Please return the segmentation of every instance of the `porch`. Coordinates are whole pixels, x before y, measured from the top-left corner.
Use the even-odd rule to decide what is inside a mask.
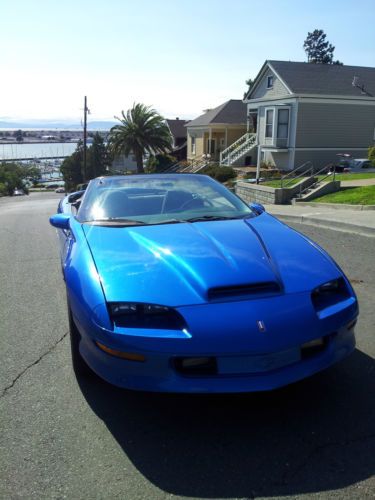
[[[188,128],[188,151],[187,156],[188,160],[194,160],[198,157],[203,157],[215,162],[219,162],[221,152],[223,151],[243,135],[246,130],[246,126],[235,127],[225,126],[217,126],[195,129]]]

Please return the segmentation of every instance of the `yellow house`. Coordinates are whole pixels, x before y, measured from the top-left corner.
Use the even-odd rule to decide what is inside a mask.
[[[206,110],[204,114],[187,123],[187,160],[194,161],[206,158],[219,163],[220,157],[220,153],[246,133],[246,106],[242,100],[236,100],[232,99],[213,109]]]

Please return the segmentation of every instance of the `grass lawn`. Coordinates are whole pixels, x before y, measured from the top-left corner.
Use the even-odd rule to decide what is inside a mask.
[[[375,205],[375,186],[361,186],[363,187],[344,188],[337,192],[328,194],[312,200],[313,202],[336,203],[350,204],[361,205]]]
[[[356,173],[352,174],[348,173],[344,174],[336,174],[335,180],[340,181],[348,181],[364,179],[370,179],[375,178],[375,173]],[[261,183],[261,185],[277,188],[280,188],[280,179],[275,179],[277,180],[272,180]],[[303,178],[294,179],[292,178],[285,181],[287,185],[286,187],[290,187],[298,182]],[[327,177],[322,175],[323,176],[318,176],[319,181],[324,178],[325,181],[329,181],[332,176]]]
[[[277,180],[272,180],[264,182],[263,181],[260,185],[277,188],[279,188],[281,187],[280,183],[280,179],[275,179]],[[291,187],[298,182],[302,180],[302,178],[297,178],[299,179],[288,179],[285,181],[286,185],[285,187]]]

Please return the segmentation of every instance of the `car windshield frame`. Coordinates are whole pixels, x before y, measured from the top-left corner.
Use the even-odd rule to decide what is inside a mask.
[[[145,174],[139,175],[110,176],[98,178],[91,181],[86,191],[75,218],[81,223],[114,227],[167,224],[189,222],[204,222],[255,217],[258,215],[251,207],[220,183],[208,176],[199,174]]]

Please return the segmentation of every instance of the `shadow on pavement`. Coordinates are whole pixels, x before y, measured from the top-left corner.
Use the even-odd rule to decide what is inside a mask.
[[[78,380],[82,393],[95,413],[101,418],[134,465],[145,477],[159,488],[174,495],[206,498],[290,495],[339,489],[370,478],[375,472],[375,360],[357,350],[349,359],[323,373],[301,382],[275,392],[241,395],[169,395],[130,392],[113,387],[99,380]]]

